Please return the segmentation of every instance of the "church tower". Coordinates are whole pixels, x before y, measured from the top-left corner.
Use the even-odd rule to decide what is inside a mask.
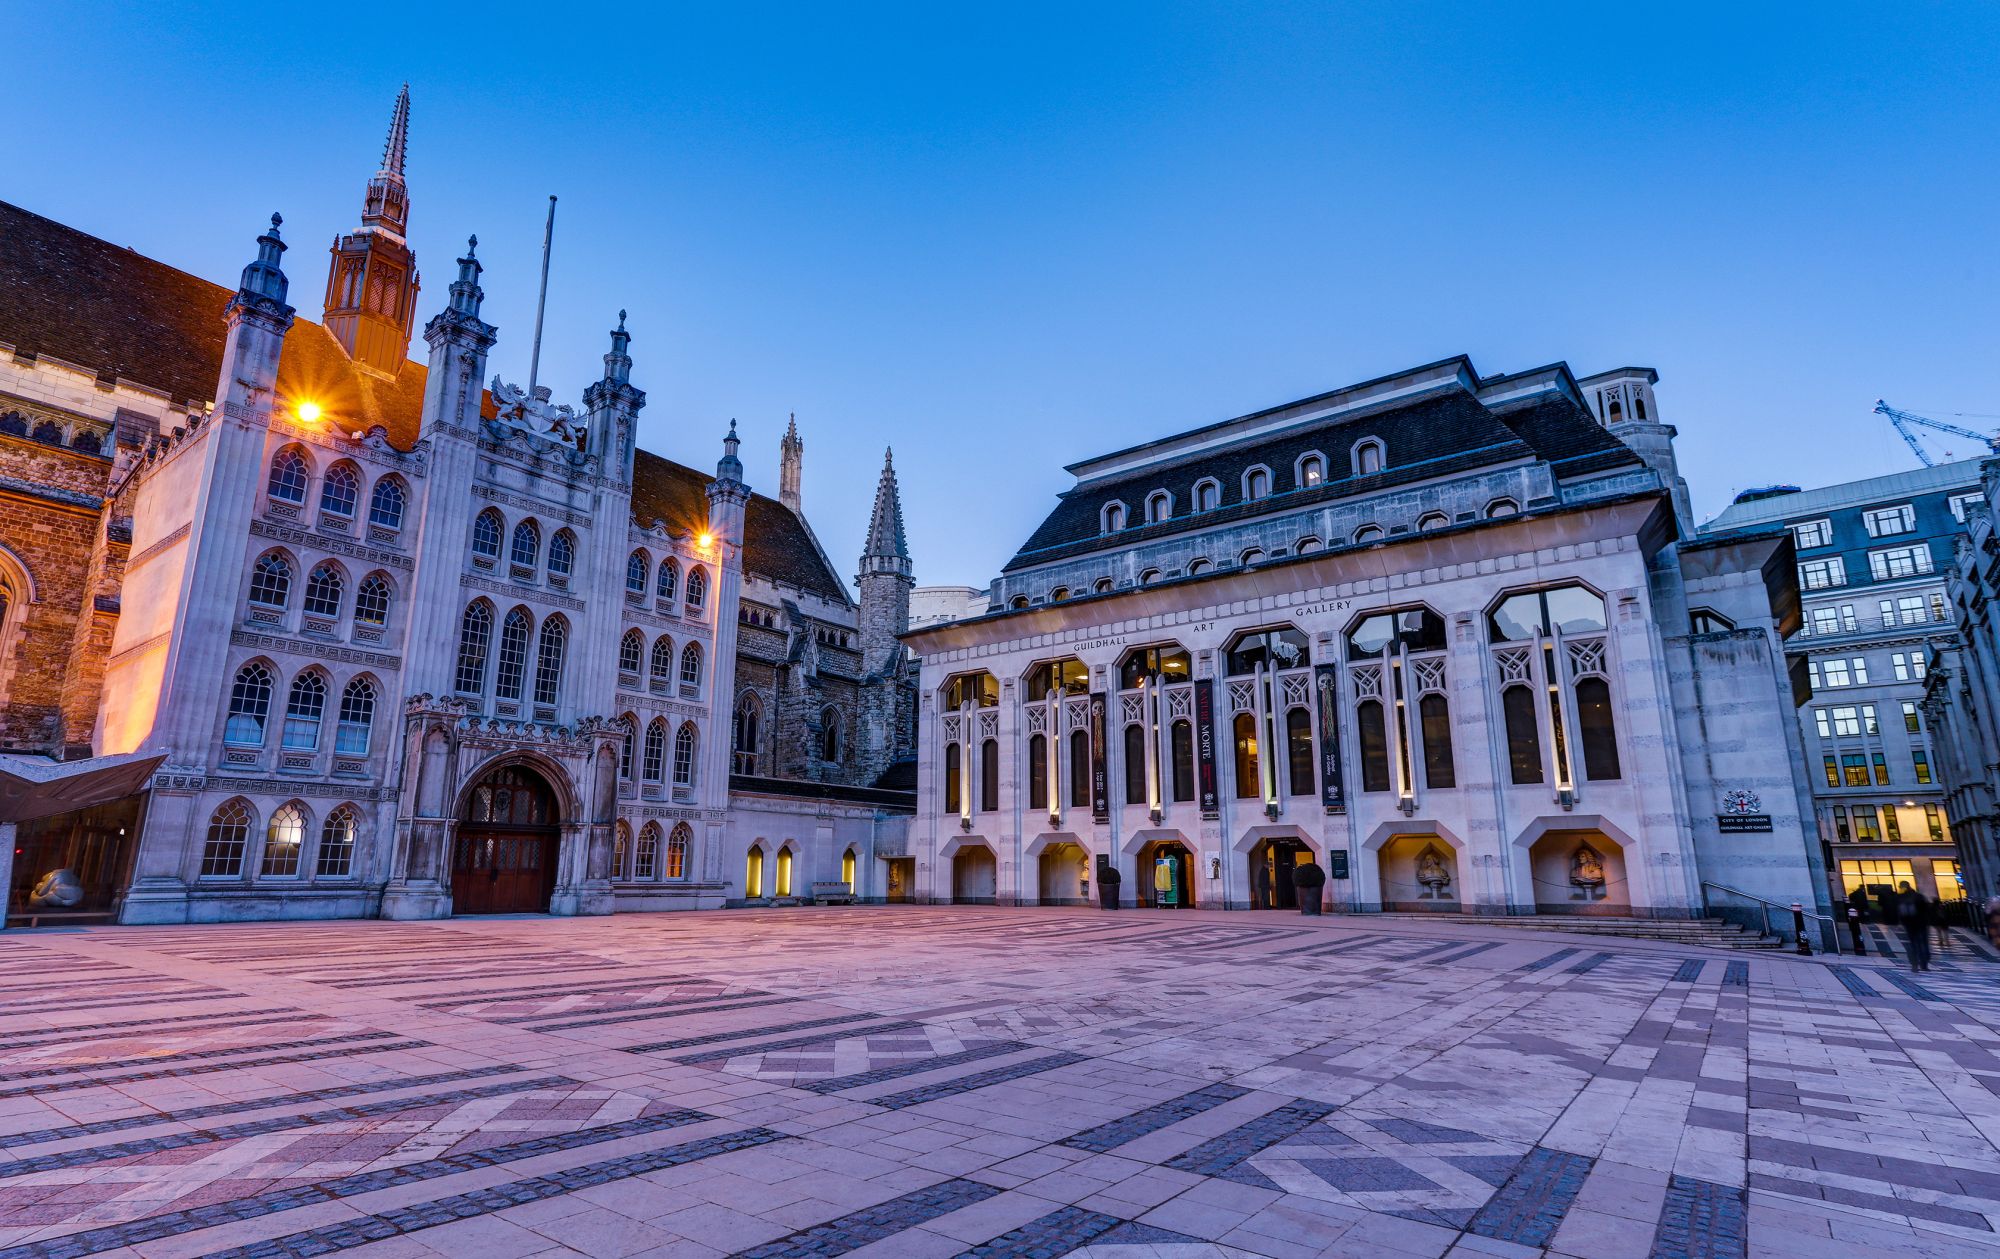
[[[397,98],[380,168],[368,182],[361,225],[355,232],[335,238],[324,305],[323,324],[358,365],[386,376],[396,376],[406,362],[420,284],[413,252],[407,243],[408,195],[404,174],[409,118],[409,89],[406,83]]]
[[[798,433],[795,413],[790,418],[787,431],[781,441],[780,486],[779,496],[782,503],[796,514],[802,514],[802,479],[803,443]]]
[[[859,748],[862,782],[872,782],[892,765],[913,755],[913,688],[908,655],[898,637],[909,629],[913,568],[908,550],[892,451],[887,451],[880,476],[857,580],[863,681],[863,738]]]

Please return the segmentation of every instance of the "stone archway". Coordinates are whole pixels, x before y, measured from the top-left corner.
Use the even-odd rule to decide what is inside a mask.
[[[955,904],[997,904],[997,860],[992,850],[983,843],[964,843],[951,854],[951,902]]]
[[[1292,872],[1299,865],[1320,860],[1320,846],[1299,826],[1286,824],[1249,827],[1232,845],[1232,850],[1242,858],[1246,874],[1247,904],[1252,909],[1298,909],[1298,890],[1292,880]]]
[[[1079,905],[1087,903],[1085,890],[1088,873],[1088,857],[1082,846],[1072,841],[1058,841],[1042,847],[1037,856],[1037,903],[1044,905]]]
[[[1422,832],[1390,834],[1376,849],[1376,866],[1381,908],[1396,912],[1461,912],[1465,911],[1466,879],[1458,848],[1440,834]]]
[[[518,759],[489,765],[462,792],[451,864],[452,908],[458,914],[547,913],[557,884],[565,817],[560,790],[541,767]]]
[[[1517,904],[1533,906],[1536,913],[1551,914],[1650,915],[1658,910],[1646,886],[1636,844],[1624,832],[1597,815],[1535,818],[1514,840],[1515,856],[1512,896]]]

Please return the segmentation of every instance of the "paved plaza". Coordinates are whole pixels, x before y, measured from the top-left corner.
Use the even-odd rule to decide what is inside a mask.
[[[1879,958],[1810,959],[1422,920],[979,908],[898,907],[534,919],[84,929],[0,935],[0,1259],[112,1255],[622,1256],[1203,1257],[2000,1255],[2000,963],[1965,939],[1917,978]]]

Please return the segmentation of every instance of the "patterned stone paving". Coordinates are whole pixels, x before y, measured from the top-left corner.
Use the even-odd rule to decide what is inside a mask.
[[[2000,1254],[2000,953],[1960,932],[1922,977],[1900,969],[1900,939],[1871,926],[1869,956],[1806,959],[1419,921],[915,907],[614,917],[70,930],[0,935],[0,1259],[118,1256],[658,1256],[1169,1259],[1456,1256],[1636,1259]]]

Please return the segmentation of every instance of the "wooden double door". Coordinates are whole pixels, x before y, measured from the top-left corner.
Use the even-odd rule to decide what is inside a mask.
[[[460,832],[457,838],[453,872],[453,911],[459,914],[539,913],[548,911],[555,880],[559,839],[554,833],[531,831]]]

